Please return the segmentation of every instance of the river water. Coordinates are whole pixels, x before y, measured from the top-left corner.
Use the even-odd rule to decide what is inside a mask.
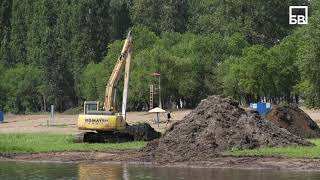
[[[197,168],[158,167],[143,165],[95,163],[88,164],[88,163],[81,164],[65,163],[19,162],[0,162],[0,180],[17,180],[21,179],[32,180],[45,180],[49,179],[68,180],[74,179],[85,180],[89,179],[96,180],[104,179],[111,180],[142,180],[146,179],[167,180],[183,179],[190,180],[257,180],[296,180],[300,179],[307,180],[313,180],[320,179],[320,172],[308,171],[271,170],[261,169],[257,170],[223,169]]]

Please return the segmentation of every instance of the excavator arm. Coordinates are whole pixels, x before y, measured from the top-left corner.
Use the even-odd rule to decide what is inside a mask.
[[[116,111],[114,105],[115,93],[117,84],[121,74],[123,68],[125,67],[125,75],[124,90],[122,108],[122,115],[125,116],[126,108],[127,97],[128,85],[129,73],[130,65],[132,50],[132,38],[131,31],[129,31],[120,55],[118,59],[110,77],[106,86],[106,89],[104,103],[104,110],[107,111],[115,112]]]

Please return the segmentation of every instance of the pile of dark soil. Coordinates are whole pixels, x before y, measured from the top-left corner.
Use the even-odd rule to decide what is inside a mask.
[[[138,124],[128,125],[126,129],[126,132],[132,136],[135,141],[150,141],[155,139],[160,138],[161,134],[161,133],[156,131],[147,123],[140,123]]]
[[[293,134],[305,138],[311,138],[320,137],[320,130],[317,124],[302,110],[296,105],[292,104],[285,106],[274,106],[270,112],[266,115],[266,118],[281,128],[285,128],[286,129]]]
[[[264,147],[295,146],[302,145],[307,146],[312,144],[297,136],[293,135],[286,130],[280,128],[268,121],[261,119],[256,113],[247,112],[243,109],[239,107],[237,102],[229,98],[223,98],[219,96],[211,96],[201,102],[196,109],[195,109],[182,120],[172,125],[172,126],[162,138],[149,142],[143,151],[146,155],[146,159],[161,162],[191,161],[206,160],[221,154],[221,152],[235,148],[239,149]]]

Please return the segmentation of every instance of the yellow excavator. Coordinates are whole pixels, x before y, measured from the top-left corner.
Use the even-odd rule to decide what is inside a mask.
[[[78,122],[78,130],[85,130],[88,132],[81,133],[76,136],[75,141],[78,142],[118,142],[134,140],[132,136],[125,132],[126,126],[126,111],[128,92],[128,88],[130,68],[130,64],[132,55],[133,45],[131,32],[129,31],[120,55],[118,59],[106,86],[105,96],[104,100],[103,107],[99,107],[101,106],[100,102],[96,101],[84,101],[84,113],[79,115]],[[123,96],[122,103],[122,108],[121,113],[117,111],[115,107],[116,87],[118,83],[121,73],[123,69],[125,69],[124,80]]]

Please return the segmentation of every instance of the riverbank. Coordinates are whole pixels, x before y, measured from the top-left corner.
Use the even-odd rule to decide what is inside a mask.
[[[12,161],[35,162],[53,162],[80,163],[93,163],[97,162],[106,163],[116,163],[139,164],[167,167],[184,167],[207,168],[223,168],[246,169],[266,169],[289,170],[320,171],[320,159],[296,158],[268,157],[232,157],[228,156],[220,157],[213,158],[207,161],[195,162],[186,162],[166,163],[160,164],[153,162],[146,162],[141,160],[141,156],[140,152],[135,150],[129,151],[123,151],[101,152],[65,152],[43,153],[19,154],[0,154],[0,161]]]
[[[139,150],[145,146],[146,142],[137,142],[101,144],[77,144],[72,142],[72,136],[76,133],[75,120],[71,121],[61,118],[55,119],[55,124],[51,124],[51,127],[46,127],[44,123],[44,119],[36,120],[27,120],[23,123],[20,119],[16,121],[13,119],[5,123],[0,124],[0,161],[19,161],[60,162],[83,163],[99,162],[103,163],[107,162],[118,163],[135,163],[159,166],[190,167],[217,168],[255,169],[279,169],[302,170],[313,170],[320,171],[320,139],[309,140],[316,146],[302,147],[272,148],[265,148],[249,150],[241,150],[233,149],[232,151],[224,152],[223,156],[212,158],[205,161],[192,161],[160,164],[155,162],[146,161],[145,155]],[[153,119],[148,114],[137,114],[135,118],[144,119]],[[181,118],[177,116],[174,117],[182,120],[182,113]]]
[[[209,159],[206,161],[193,161],[170,163],[160,163],[146,161],[145,155],[139,150],[145,147],[146,142],[109,143],[101,144],[73,143],[72,139],[72,135],[50,134],[38,133],[30,133],[20,134],[0,134],[0,161],[21,161],[70,162],[74,163],[85,162],[119,162],[134,163],[149,164],[165,166],[188,167],[223,168],[246,168],[253,169],[257,168],[270,169],[286,169],[309,170],[320,170],[320,139],[313,139],[309,140],[316,146],[300,147],[266,148],[255,149],[251,150],[234,150],[225,152],[222,156]]]

